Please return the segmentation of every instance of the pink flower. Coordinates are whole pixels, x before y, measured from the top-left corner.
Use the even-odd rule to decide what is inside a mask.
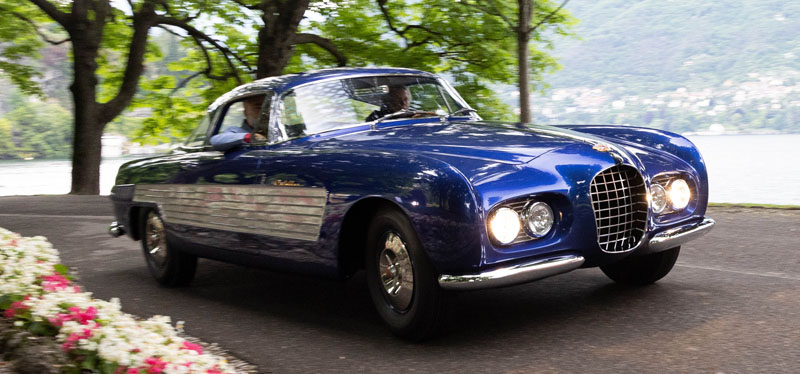
[[[206,373],[209,374],[223,374],[223,373],[218,367],[218,365],[216,365],[211,369],[206,370]]]
[[[197,344],[189,342],[190,341],[184,341],[182,346],[181,349],[185,349],[187,350],[194,351],[199,354],[203,354],[203,350],[201,346]]]
[[[17,240],[18,239],[14,239],[9,242],[10,246],[12,246],[16,247],[18,243]]]
[[[139,369],[135,368],[130,368],[127,370],[127,374],[139,374]]]
[[[4,317],[7,318],[12,318],[21,311],[29,309],[30,307],[24,304],[20,301],[14,301],[9,307],[9,308],[4,311]],[[29,295],[28,297],[27,295],[25,300],[29,300]]]
[[[49,291],[51,292],[67,288],[70,282],[67,278],[60,274],[54,274],[43,277],[43,281],[42,285],[45,291]]]
[[[62,344],[62,350],[67,351],[71,350],[79,340],[84,339],[89,339],[93,334],[93,330],[89,328],[85,328],[82,332],[75,332],[70,334],[66,339],[65,343]]]
[[[159,358],[157,357],[150,357],[145,359],[145,364],[148,365],[147,370],[147,374],[161,374],[166,367],[167,363]]]
[[[88,307],[84,312],[81,312],[80,308],[76,306],[72,306],[67,310],[73,314],[70,315],[68,320],[76,321],[83,325],[87,325],[91,321],[95,319],[97,315],[97,309],[93,306]]]

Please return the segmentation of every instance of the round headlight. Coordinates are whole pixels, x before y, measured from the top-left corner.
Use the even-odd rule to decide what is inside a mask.
[[[494,212],[489,221],[489,229],[492,236],[501,244],[509,244],[517,237],[521,228],[521,223],[519,215],[513,210],[504,206]]]
[[[523,213],[523,220],[525,224],[525,228],[527,232],[531,237],[538,238],[545,236],[552,228],[554,221],[554,215],[552,210],[547,203],[540,202],[535,202],[527,206]]]
[[[667,195],[665,189],[661,185],[657,184],[652,184],[650,190],[650,204],[651,208],[654,213],[659,213],[663,212],[667,205]]]
[[[686,181],[682,179],[675,179],[670,186],[669,197],[672,204],[673,209],[677,210],[681,210],[687,207],[690,201],[691,197],[691,192],[689,187]]]

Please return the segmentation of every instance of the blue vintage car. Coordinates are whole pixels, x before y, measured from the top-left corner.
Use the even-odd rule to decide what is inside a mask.
[[[359,68],[322,70],[258,80],[239,87],[215,101],[190,138],[170,154],[128,162],[120,168],[111,196],[116,217],[108,231],[115,236],[124,234],[141,241],[147,265],[156,280],[165,285],[186,285],[193,277],[198,257],[321,276],[346,278],[362,268],[377,312],[395,334],[412,339],[428,337],[439,325],[450,292],[515,285],[581,268],[598,267],[614,281],[638,286],[653,283],[666,275],[675,264],[681,245],[709,231],[715,222],[705,216],[708,190],[706,166],[696,147],[680,135],[652,129],[621,126],[549,126],[484,121],[445,80],[427,72],[395,68]]]

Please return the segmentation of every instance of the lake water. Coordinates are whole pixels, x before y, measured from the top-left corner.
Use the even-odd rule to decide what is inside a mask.
[[[697,145],[704,157],[709,170],[710,186],[710,201],[715,202],[800,205],[800,135],[723,135],[721,136],[689,136],[690,140]],[[70,161],[33,161],[0,161],[0,196],[15,195],[58,194],[68,193],[70,189]],[[105,159],[101,166],[101,194],[108,194],[114,182],[119,165],[131,159]]]

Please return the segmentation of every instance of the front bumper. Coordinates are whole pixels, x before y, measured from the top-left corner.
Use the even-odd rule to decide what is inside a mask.
[[[440,275],[439,284],[443,289],[462,291],[509,286],[533,281],[574,270],[582,266],[585,260],[582,256],[569,255],[567,256],[555,257],[493,270],[482,273],[469,275]]]
[[[463,275],[441,275],[438,280],[441,288],[448,290],[462,291],[501,287],[525,283],[574,270],[581,267],[585,261],[584,257],[576,255],[568,255],[539,260],[535,261],[492,270],[483,273]],[[676,227],[659,233],[653,236],[647,244],[647,248],[639,248],[635,250],[640,253],[648,253],[657,252],[673,248],[700,237],[710,231],[716,222],[712,219],[706,218],[701,221]]]
[[[676,227],[657,234],[648,242],[648,252],[657,252],[676,247],[705,235],[712,229],[715,224],[714,220],[710,218],[705,218],[701,221]]]

